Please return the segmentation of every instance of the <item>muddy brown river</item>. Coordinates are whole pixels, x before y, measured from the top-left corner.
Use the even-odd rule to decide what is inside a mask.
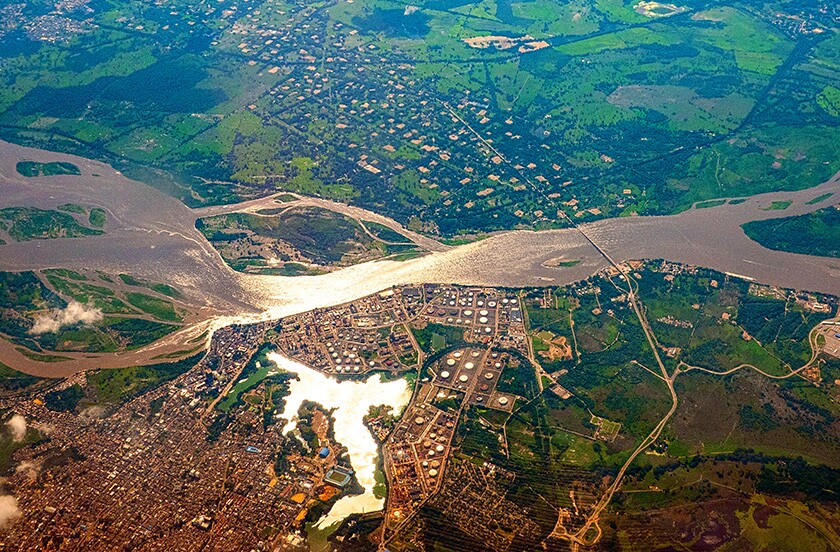
[[[69,155],[27,148],[0,141],[0,207],[25,206],[51,208],[67,202],[105,208],[110,216],[105,236],[18,242],[0,246],[0,271],[15,271],[60,267],[72,268],[93,267],[112,273],[123,272],[183,287],[194,303],[208,307],[217,317],[216,325],[274,317],[342,303],[398,284],[431,282],[514,287],[568,284],[587,277],[608,265],[603,257],[577,229],[505,232],[472,244],[449,248],[419,236],[434,253],[405,262],[381,261],[362,264],[320,276],[294,277],[246,275],[232,271],[193,225],[199,216],[261,206],[262,199],[239,205],[193,209],[147,185],[129,179],[105,164]],[[840,259],[815,257],[768,250],[747,237],[739,226],[744,222],[806,213],[840,201],[840,173],[818,187],[796,192],[775,192],[752,197],[742,204],[690,210],[677,215],[608,219],[583,225],[581,229],[615,260],[664,259],[716,269],[777,286],[840,294]],[[70,161],[82,169],[82,176],[21,177],[14,168],[18,160]],[[376,214],[323,200],[303,198],[306,202],[397,226],[395,222]],[[581,260],[575,267],[549,268],[542,263],[557,257]],[[771,201],[792,201],[785,211],[766,210]],[[809,200],[828,192],[836,194],[819,203],[808,205]]]

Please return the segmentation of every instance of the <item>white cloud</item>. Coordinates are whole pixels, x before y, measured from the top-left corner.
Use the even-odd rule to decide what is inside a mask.
[[[29,331],[30,334],[40,334],[54,332],[58,331],[62,327],[78,323],[89,324],[102,320],[103,315],[100,309],[92,308],[76,301],[72,301],[63,309],[56,309],[35,317],[35,324]]]
[[[16,520],[22,514],[18,507],[16,498],[11,495],[6,495],[4,496],[0,496],[0,527],[4,527]]]
[[[24,461],[19,464],[15,469],[15,474],[24,474],[30,482],[36,480],[40,472],[40,467],[39,465],[29,461]]]
[[[15,441],[22,441],[25,436],[27,428],[27,423],[25,418],[19,414],[15,414],[6,422],[9,428],[12,436]]]

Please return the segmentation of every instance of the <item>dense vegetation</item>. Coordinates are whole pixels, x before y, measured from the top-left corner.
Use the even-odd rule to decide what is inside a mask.
[[[799,216],[750,222],[743,225],[744,232],[751,238],[767,248],[795,253],[833,257],[840,257],[840,209],[832,207],[808,214]]]
[[[378,258],[416,253],[420,250],[401,235],[379,224],[366,222],[364,228],[355,220],[342,214],[316,207],[293,208],[270,214],[235,213],[199,219],[196,225],[231,267],[238,271],[290,276],[321,273],[325,267],[344,266]]]
[[[102,228],[105,224],[107,220],[107,215],[105,210],[101,208],[94,208],[90,210],[88,222],[91,226],[97,228]]]
[[[80,175],[81,173],[78,167],[72,163],[64,162],[52,162],[44,163],[29,161],[22,161],[17,163],[16,168],[17,172],[22,175],[28,177],[63,175]]]
[[[45,381],[44,379],[14,370],[0,362],[0,392],[17,392],[32,387]]]
[[[0,230],[5,230],[14,241],[25,241],[37,239],[67,238],[98,235],[104,233],[100,230],[83,225],[73,215],[53,210],[45,210],[29,207],[12,207],[0,209]],[[90,225],[99,227],[104,226],[105,221],[104,214],[95,217],[91,216]]]
[[[182,295],[177,289],[167,284],[151,282],[133,277],[133,276],[125,274],[119,274],[118,277],[127,285],[137,287],[144,287],[165,296],[172,298],[180,298]]]
[[[13,273],[7,271],[0,274],[0,336],[6,336],[20,346],[19,350],[28,357],[41,361],[62,360],[68,358],[58,355],[43,354],[42,351],[53,351],[98,353],[137,349],[153,342],[178,329],[185,313],[171,301],[170,296],[179,296],[178,292],[168,285],[140,281],[124,274],[128,280],[160,294],[160,297],[145,293],[120,289],[109,276],[90,272],[86,274],[66,269],[49,269],[43,271],[43,279],[33,272]],[[68,320],[65,324],[32,334],[37,320],[51,316],[66,308],[71,300],[80,303],[87,312],[99,311],[87,322]]]
[[[0,333],[15,338],[25,338],[33,322],[23,314],[28,311],[47,308],[62,308],[66,306],[66,302],[58,295],[45,286],[35,274],[31,272],[16,273],[6,272],[0,272]]]

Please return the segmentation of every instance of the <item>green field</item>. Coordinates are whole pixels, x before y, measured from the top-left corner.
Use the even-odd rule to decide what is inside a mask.
[[[769,206],[764,209],[766,210],[784,210],[788,208],[792,203],[792,201],[775,201],[771,202]]]
[[[378,223],[367,221],[363,221],[364,226],[377,238],[386,242],[399,243],[411,243],[406,237],[384,225]]]
[[[411,329],[420,348],[427,352],[433,353],[452,346],[465,343],[464,336],[465,332],[464,328],[442,325],[434,323],[428,323],[421,329],[411,327]]]
[[[700,209],[716,207],[727,203],[727,200],[721,200],[711,200],[698,203],[695,206],[695,208]]]
[[[263,412],[266,425],[277,408],[282,411],[283,403],[283,398],[288,392],[288,381],[294,375],[286,372],[275,373],[269,376],[269,372],[277,371],[272,362],[268,360],[266,354],[274,350],[273,344],[266,343],[252,357],[240,375],[239,380],[217,404],[215,408],[224,413],[228,413],[233,407],[244,404],[242,395],[260,385],[266,386],[265,393],[261,406],[271,406]]]
[[[130,304],[144,312],[147,313],[160,320],[174,322],[178,322],[182,320],[182,316],[170,301],[162,299],[142,293],[136,292],[127,292],[125,295],[126,299]]]
[[[9,24],[0,89],[0,137],[23,144],[62,150],[107,161],[128,175],[150,183],[192,206],[227,202],[279,192],[293,192],[351,202],[388,215],[418,231],[449,237],[518,227],[547,228],[564,225],[558,209],[577,220],[623,215],[672,213],[702,201],[814,186],[840,169],[838,43],[833,16],[816,2],[769,1],[759,7],[736,0],[711,5],[697,1],[647,7],[611,0],[558,1],[434,0],[407,7],[392,0],[369,0],[320,5],[256,0],[246,12],[179,0],[135,11],[128,0],[92,6],[86,33],[61,32],[57,41],[29,41],[25,29],[49,8],[35,3]],[[26,174],[53,173],[52,164],[24,164]],[[271,33],[271,42],[256,38]]]
[[[118,277],[124,283],[129,286],[146,288],[165,296],[173,298],[179,298],[183,295],[178,290],[167,284],[150,282],[136,278],[127,274],[119,274]]]
[[[561,261],[558,266],[563,267],[573,267],[580,263],[582,261],[575,259],[577,260],[573,260]]]
[[[145,393],[175,378],[193,367],[202,357],[203,353],[175,362],[158,364],[120,369],[101,370],[90,373],[86,376],[87,384],[91,388],[93,397],[98,404],[120,404]]]

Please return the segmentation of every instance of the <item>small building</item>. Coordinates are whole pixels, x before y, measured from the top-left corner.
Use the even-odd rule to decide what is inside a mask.
[[[212,525],[213,521],[212,515],[200,515],[192,520],[192,524],[196,527],[204,531],[209,531]]]
[[[331,450],[327,447],[322,447],[319,452],[319,456],[320,458],[325,459],[329,456]]]

